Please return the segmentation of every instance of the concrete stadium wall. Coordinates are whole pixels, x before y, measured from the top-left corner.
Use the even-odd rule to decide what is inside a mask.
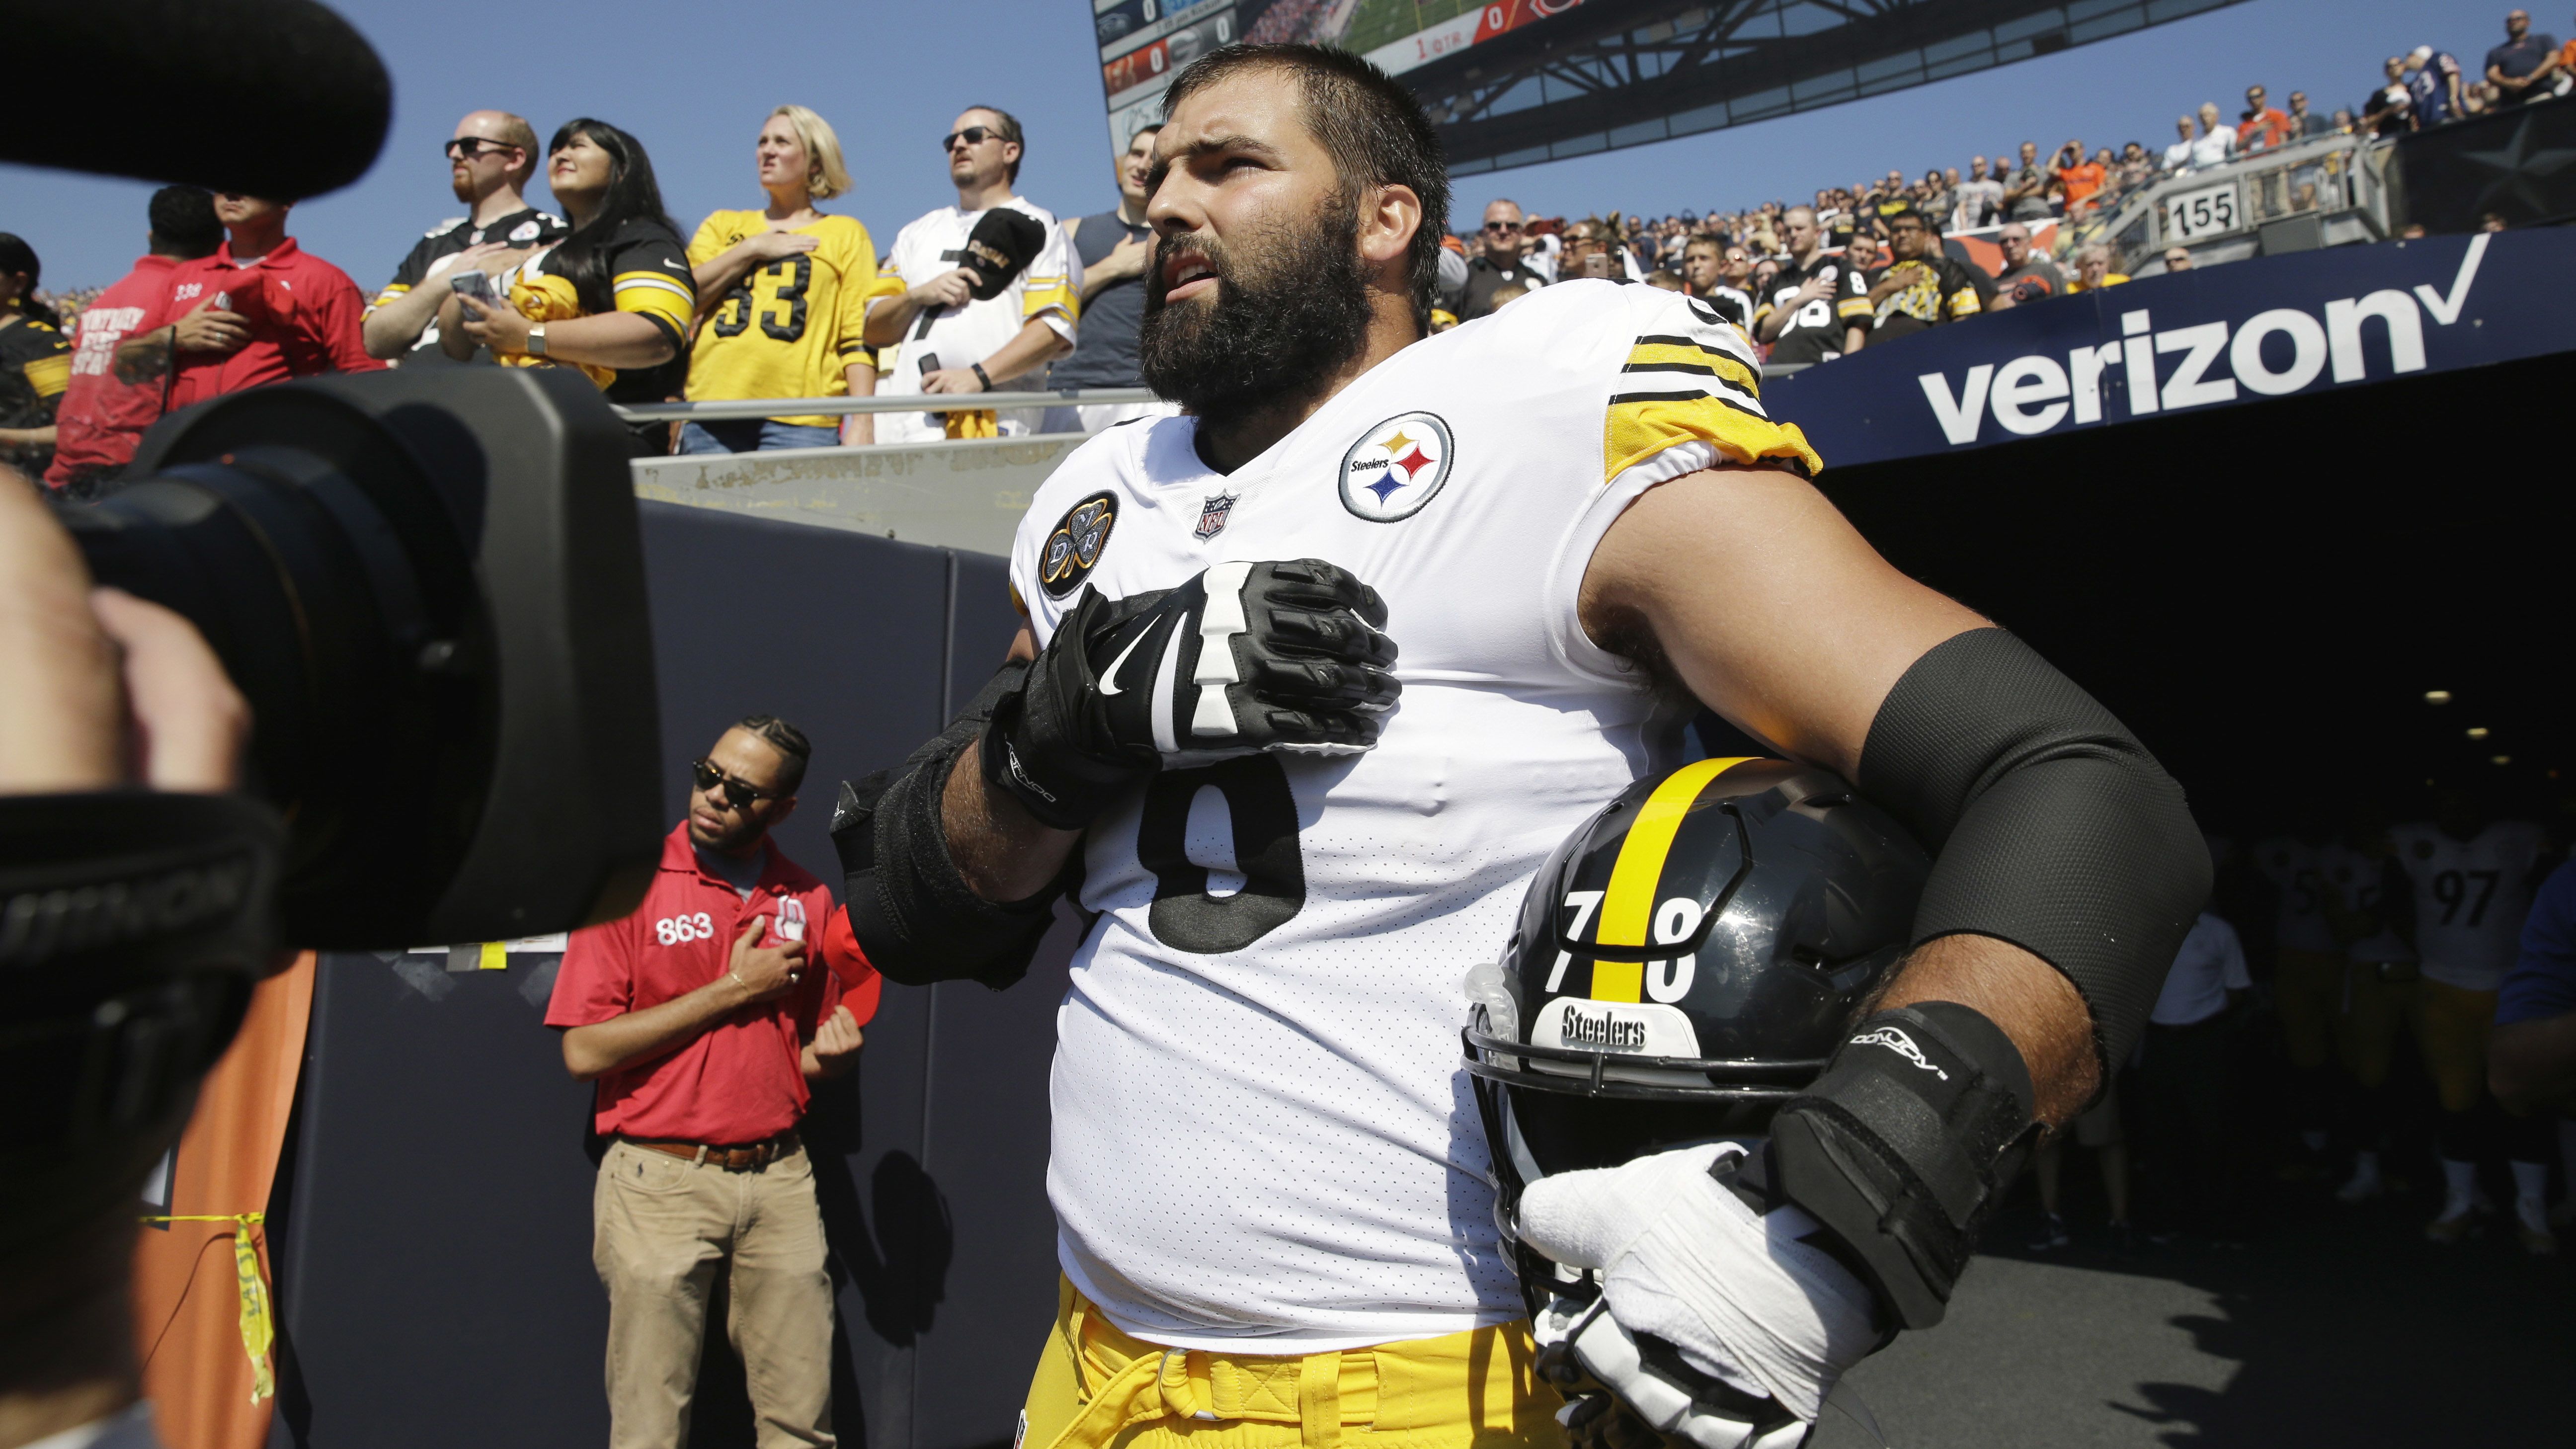
[[[642,459],[633,464],[639,498],[783,519],[998,557],[1007,556],[1015,527],[1039,484],[1090,435],[1076,433],[1015,438]]]
[[[608,1430],[602,1371],[606,1300],[589,1264],[594,1145],[586,1139],[590,1088],[569,1080],[542,1016],[559,955],[516,952],[505,969],[449,971],[442,956],[329,955],[322,963],[305,1074],[270,1226],[281,1321],[281,1387],[272,1445],[316,1449],[392,1449],[599,1444]],[[968,984],[888,989],[859,1072],[820,1092],[807,1128],[839,1289],[835,1413],[844,1442],[880,1449],[967,1449],[1006,1442],[1054,1302],[1053,1227],[1043,1198],[1047,1072],[1073,931],[1062,927],[1028,980],[1005,994]],[[1015,628],[999,559],[849,531],[645,503],[668,818],[684,809],[685,765],[744,713],[777,713],[806,729],[816,749],[801,808],[778,832],[789,855],[828,880],[838,872],[825,831],[837,782],[899,761],[983,682]],[[712,1333],[692,1444],[751,1445],[748,1403],[720,1329]]]

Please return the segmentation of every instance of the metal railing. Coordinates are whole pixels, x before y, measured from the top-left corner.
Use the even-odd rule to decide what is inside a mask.
[[[2127,194],[2101,219],[2075,228],[2071,240],[2076,246],[2103,238],[2115,242],[2140,275],[2162,270],[2160,264],[2147,264],[2146,254],[2174,245],[2224,252],[2208,261],[2249,253],[2266,227],[2299,217],[2334,218],[2341,224],[2321,229],[2308,246],[2383,239],[2388,233],[2387,192],[2379,169],[2387,144],[2364,137],[2336,134],[2259,151],[2219,165],[2176,173]]]
[[[870,396],[793,399],[759,399],[664,403],[613,408],[622,419],[633,422],[682,420],[709,421],[805,416],[1032,408],[1143,403],[1156,401],[1156,395],[1146,388],[1113,388],[965,394],[879,394]]]

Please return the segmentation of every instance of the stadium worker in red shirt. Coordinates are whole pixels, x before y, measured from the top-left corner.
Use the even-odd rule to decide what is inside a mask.
[[[175,267],[213,254],[225,237],[208,193],[191,186],[168,186],[156,192],[148,205],[148,250],[128,275],[106,289],[81,314],[68,384],[58,408],[56,452],[44,480],[73,498],[87,498],[98,485],[116,479],[130,461],[142,433],[161,415],[166,378],[125,376],[116,368],[116,348],[126,339],[162,326]]]
[[[213,255],[174,269],[166,313],[174,322],[119,345],[117,359],[132,375],[156,375],[176,361],[176,374],[166,395],[169,410],[266,383],[327,373],[371,371],[386,365],[365,352],[362,331],[365,298],[345,272],[321,258],[303,252],[285,230],[291,204],[233,193],[217,193],[214,210],[230,237]]]
[[[643,906],[625,919],[576,932],[562,963],[545,1020],[561,1030],[565,1063],[576,1079],[596,1081],[595,1129],[610,1140],[594,1195],[594,1263],[611,1299],[606,1371],[613,1449],[677,1449],[685,1441],[709,1298],[719,1273],[730,1271],[729,1341],[744,1363],[761,1445],[830,1445],[832,1290],[811,1167],[797,1132],[813,1082],[852,1070],[880,988],[821,881],[791,862],[767,835],[793,811],[810,750],[803,735],[780,719],[754,715],[727,731],[695,769],[687,819],[672,831]]]

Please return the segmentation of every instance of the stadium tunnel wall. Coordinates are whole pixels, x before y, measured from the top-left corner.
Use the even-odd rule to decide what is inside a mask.
[[[542,1015],[560,957],[511,954],[507,970],[446,971],[437,957],[324,956],[298,1103],[270,1212],[281,1374],[270,1443],[280,1449],[431,1449],[605,1442],[605,1295],[591,1267],[591,1087],[570,1080]],[[887,989],[858,1072],[819,1090],[805,1132],[831,1247],[837,1298],[835,1417],[843,1442],[875,1449],[969,1449],[1010,1439],[1026,1377],[1056,1306],[1053,1225],[1045,1203],[1046,1080],[1073,933],[1068,923],[1052,937],[1026,981],[1004,994],[970,983]],[[990,676],[1016,627],[1000,558],[650,501],[642,505],[659,686],[667,819],[684,813],[686,768],[735,718],[764,711],[798,723],[815,747],[799,810],[776,833],[791,858],[839,886],[827,825],[838,781],[897,763]],[[751,1445],[749,1402],[724,1335],[721,1298],[713,1305],[692,1444]]]

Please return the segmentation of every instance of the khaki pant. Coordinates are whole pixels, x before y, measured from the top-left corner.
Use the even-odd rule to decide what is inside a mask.
[[[835,1445],[829,1422],[833,1295],[826,1269],[826,1246],[808,1158],[801,1147],[758,1170],[730,1172],[617,1140],[601,1162],[594,1198],[594,1263],[611,1301],[605,1380],[612,1416],[611,1449],[678,1449],[686,1442],[709,1301],[719,1273],[730,1264],[727,1338],[743,1363],[761,1449]]]

